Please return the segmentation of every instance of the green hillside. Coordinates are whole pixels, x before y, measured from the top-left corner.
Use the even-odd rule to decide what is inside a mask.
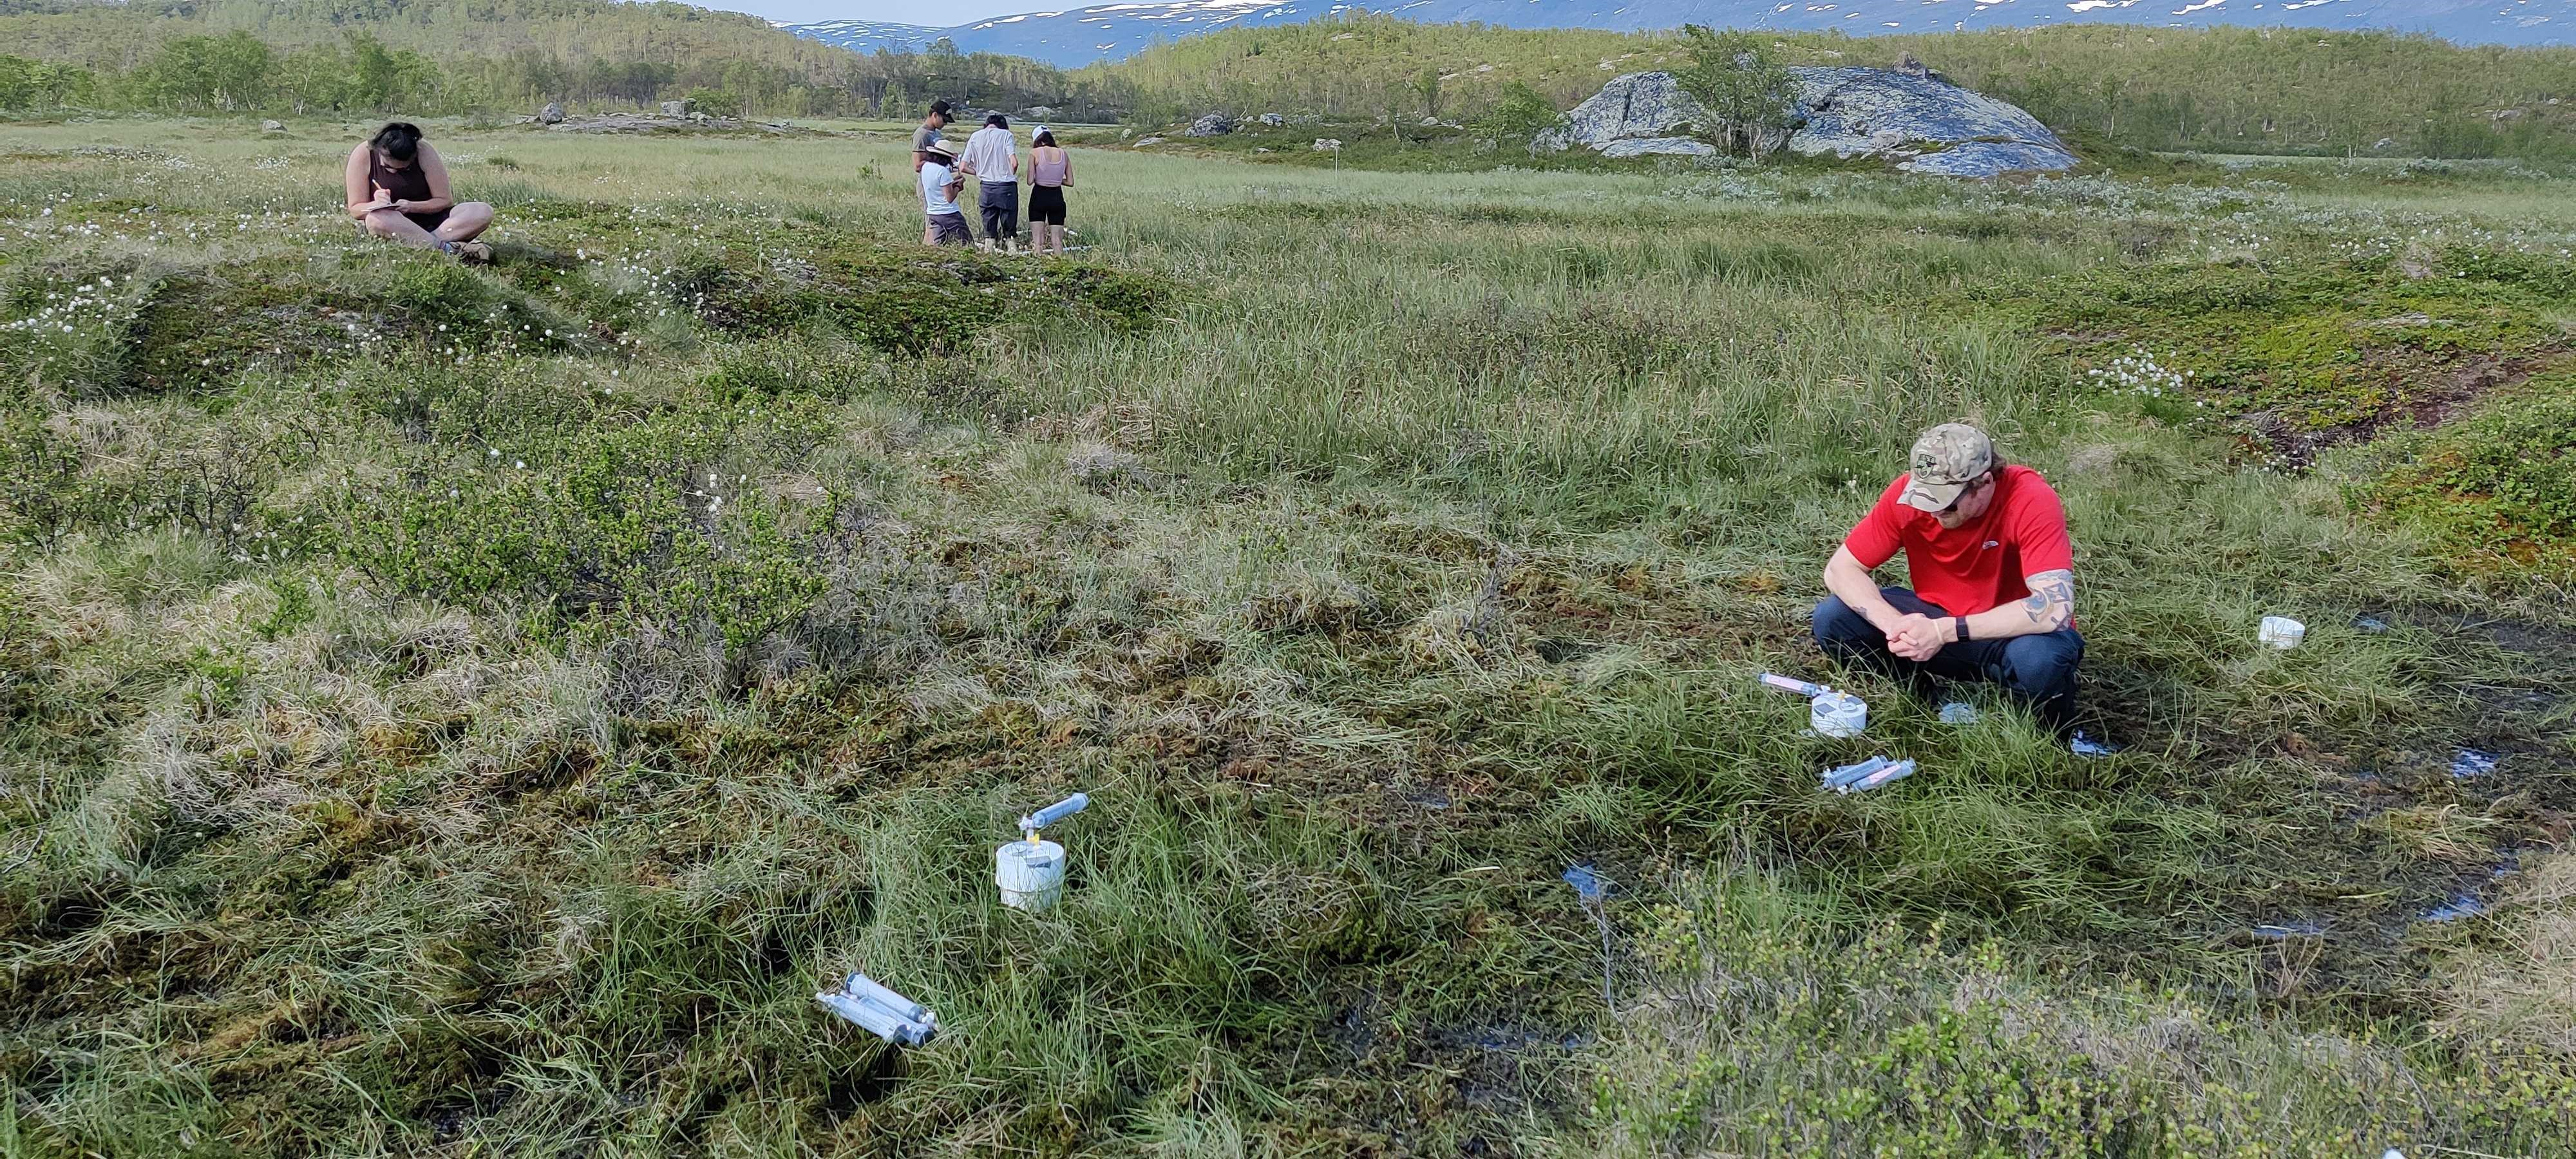
[[[385,107],[424,112],[530,106],[555,98],[585,104],[636,105],[703,90],[754,115],[908,113],[933,95],[979,104],[1082,106],[1089,103],[1058,69],[1017,58],[954,55],[864,56],[795,37],[751,16],[672,3],[631,4],[592,0],[164,0],[116,5],[48,0],[0,0],[0,40],[18,60],[0,56],[0,108],[82,103],[181,111]]]
[[[2020,103],[2050,124],[2138,148],[2333,154],[2385,152],[2461,157],[2576,157],[2576,50],[2464,47],[2425,37],[2242,29],[2199,31],[2089,25],[2027,30],[1855,38],[1833,35],[1785,35],[1778,40],[1789,63],[1886,65],[1910,52],[1963,85]],[[1076,75],[1135,88],[1143,116],[1166,120],[1214,108],[1337,116],[1472,117],[1495,105],[1507,83],[1524,82],[1562,109],[1582,100],[1614,74],[1679,63],[1683,46],[1679,35],[1414,24],[1381,16],[1296,26],[1236,30],[1174,42]]]

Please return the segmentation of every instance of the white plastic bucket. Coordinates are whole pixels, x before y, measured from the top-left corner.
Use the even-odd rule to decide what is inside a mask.
[[[1053,906],[1061,897],[1065,866],[1065,850],[1060,844],[1044,840],[1020,840],[997,847],[995,879],[1004,905],[1029,912],[1041,912]]]
[[[1867,722],[1867,705],[1861,698],[1845,692],[1832,692],[1813,698],[1811,702],[1811,725],[1816,732],[1826,737],[1847,738],[1863,735]]]
[[[2295,648],[2302,642],[2306,628],[2302,622],[2285,617],[2267,616],[2260,621],[2259,636],[2262,643],[2276,649],[2285,650]]]

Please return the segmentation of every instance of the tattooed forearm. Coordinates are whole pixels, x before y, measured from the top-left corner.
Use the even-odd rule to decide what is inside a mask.
[[[2067,570],[2053,570],[2028,576],[2025,582],[2031,594],[2021,605],[2030,623],[2044,631],[2053,631],[2064,626],[2072,617],[2074,584],[2072,572]]]

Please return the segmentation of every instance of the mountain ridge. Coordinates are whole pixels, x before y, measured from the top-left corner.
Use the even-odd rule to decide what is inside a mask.
[[[1985,30],[2087,23],[2116,23],[2190,28],[2255,25],[2326,31],[2378,30],[2429,34],[2460,43],[2526,47],[2576,44],[2576,0],[2291,0],[2287,3],[2208,0],[1398,0],[1366,5],[1326,0],[1117,0],[985,18],[942,29],[878,21],[850,20],[782,24],[791,33],[861,51],[906,51],[945,37],[961,51],[1018,55],[1064,67],[1121,59],[1158,42],[1221,29],[1301,23],[1364,10],[1430,23],[1478,22],[1511,28],[1585,28],[1609,31],[1646,31],[1694,23],[1789,32],[1840,30],[1854,34]]]

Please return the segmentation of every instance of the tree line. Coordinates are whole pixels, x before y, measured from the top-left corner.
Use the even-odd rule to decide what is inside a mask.
[[[914,116],[932,99],[1015,109],[1044,104],[1078,115],[1114,118],[1124,109],[1122,81],[1072,78],[1062,70],[1023,58],[959,53],[946,43],[924,52],[863,55],[797,38],[754,18],[669,3],[630,4],[591,0],[138,0],[117,6],[46,0],[0,0],[0,108],[27,110],[90,107],[174,112],[408,112],[426,114],[527,111],[553,100],[578,108],[633,108],[689,97],[708,110],[755,117]]]

